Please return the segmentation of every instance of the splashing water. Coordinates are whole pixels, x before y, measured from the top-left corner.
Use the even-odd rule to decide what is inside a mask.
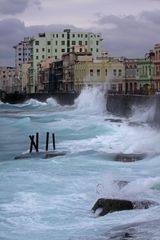
[[[120,123],[105,121],[105,117],[114,118],[106,112],[106,102],[103,91],[97,88],[85,88],[75,102],[74,106],[59,106],[54,99],[49,99],[44,103],[33,100],[31,100],[24,104],[13,105],[7,104],[0,104],[0,165],[1,169],[0,174],[0,189],[1,193],[0,198],[0,238],[21,240],[35,239],[39,240],[44,239],[48,240],[52,239],[57,240],[100,240],[105,239],[108,232],[115,227],[118,228],[124,224],[140,224],[140,222],[146,221],[146,232],[142,235],[140,239],[146,240],[148,235],[153,231],[150,225],[151,220],[159,222],[160,209],[159,205],[145,210],[124,211],[112,213],[100,218],[93,215],[90,210],[95,202],[99,197],[106,197],[128,199],[132,200],[139,199],[146,199],[153,200],[160,204],[160,168],[159,139],[160,135],[158,131],[146,125],[140,126],[129,126],[128,121],[123,119]],[[29,145],[29,135],[33,134],[38,131],[40,135],[40,149],[45,150],[45,135],[47,131],[55,133],[56,139],[56,151],[66,151],[67,155],[48,159],[28,159],[14,160],[14,157],[23,152],[27,152]],[[146,152],[147,156],[144,160],[130,163],[116,162],[113,159],[113,154],[120,152],[131,153],[142,152]],[[136,114],[136,119],[142,121],[141,115]],[[158,237],[160,233],[159,228],[154,230]],[[48,149],[52,149],[51,142]]]
[[[98,113],[102,113],[106,111],[106,101],[104,95],[105,93],[102,87],[95,87],[89,88],[91,87],[86,87],[86,88],[82,90],[82,92],[79,97],[75,100],[75,106],[79,111],[90,112]]]

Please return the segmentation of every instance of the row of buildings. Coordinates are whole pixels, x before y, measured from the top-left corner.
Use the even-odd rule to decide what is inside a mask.
[[[40,33],[36,38],[25,38],[14,47],[15,51],[15,68],[9,67],[0,67],[0,89],[8,93],[16,92],[25,93],[44,93],[65,92],[75,92],[79,93],[84,86],[94,86],[103,85],[109,92],[119,93],[152,94],[160,90],[160,44],[155,44],[152,50],[147,53],[143,58],[131,59],[123,57],[117,58],[110,57],[102,48],[102,37],[100,33],[80,32],[73,32],[69,29],[65,29],[62,33]]]

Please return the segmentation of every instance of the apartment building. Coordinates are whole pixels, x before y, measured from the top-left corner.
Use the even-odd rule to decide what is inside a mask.
[[[69,53],[71,51],[73,47],[80,46],[84,46],[86,50],[86,52],[91,52],[93,57],[93,58],[100,57],[102,54],[102,46],[101,44],[102,40],[101,33],[81,32],[73,32],[72,33],[70,29],[66,29],[62,32],[52,32],[40,33],[38,37],[33,38],[30,40],[31,52],[31,56],[30,63],[31,61],[30,76],[30,86],[31,92],[36,92],[37,90],[37,65],[40,61],[48,58],[55,57],[55,59],[61,59],[63,54]]]
[[[29,63],[30,61],[30,39],[31,38],[28,37],[24,38],[24,40],[18,43],[18,44],[13,47],[15,50],[15,67],[17,68],[23,64]]]
[[[1,90],[6,92],[7,93],[11,93],[17,91],[19,91],[19,85],[15,76],[15,73],[16,69],[12,67],[0,67],[0,88]]]

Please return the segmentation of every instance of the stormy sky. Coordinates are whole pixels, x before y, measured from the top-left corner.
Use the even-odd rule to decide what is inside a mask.
[[[143,57],[149,50],[153,48],[155,43],[160,43],[160,0],[44,0],[0,0],[0,66],[14,66],[14,51],[13,46],[15,45],[25,37],[30,36],[36,36],[39,32],[50,31],[63,31],[64,28],[70,28],[74,31],[90,31],[101,32],[103,37],[103,48],[109,52],[113,56],[138,57]]]

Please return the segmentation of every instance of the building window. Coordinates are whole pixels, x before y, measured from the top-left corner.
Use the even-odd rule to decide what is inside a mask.
[[[88,43],[89,42],[85,41],[85,45],[88,45]]]
[[[36,56],[37,61],[38,60],[38,56]]]
[[[96,52],[99,52],[99,49],[96,49]]]
[[[93,69],[90,69],[90,75],[92,78],[93,74]]]
[[[55,52],[57,52],[57,49],[55,49]]]
[[[79,45],[81,46],[82,45],[82,41],[79,41]]]
[[[78,37],[80,37],[80,34],[78,34]]]
[[[96,45],[99,45],[99,41],[96,41]]]
[[[116,84],[111,84],[111,89],[112,91],[116,91]]]
[[[62,38],[64,38],[64,34],[62,34]]]
[[[55,36],[55,34],[53,34],[53,39]]]
[[[122,76],[122,70],[120,68],[118,71],[118,76]]]
[[[65,49],[60,50],[63,52],[65,52]]]
[[[116,76],[117,74],[117,73],[116,69],[113,69],[113,76]]]
[[[48,49],[48,53],[52,52],[50,51],[52,50]]]
[[[47,41],[47,45],[51,45],[51,41]]]
[[[76,41],[72,41],[72,45],[76,45]]]
[[[56,38],[58,38],[58,34],[56,34]]]
[[[35,45],[39,45],[39,41],[35,41]]]
[[[46,56],[42,55],[42,59],[46,58],[44,57]]]
[[[45,48],[42,48],[43,53],[45,50]]]
[[[65,41],[61,41],[61,45],[65,45]]]
[[[58,45],[58,41],[57,42],[56,40],[55,45]]]
[[[90,51],[92,52],[93,50],[91,47]]]
[[[107,76],[108,72],[106,68],[105,71],[105,76]]]
[[[75,36],[75,34],[72,34],[73,39]]]
[[[97,69],[97,76],[100,76],[100,69]]]

